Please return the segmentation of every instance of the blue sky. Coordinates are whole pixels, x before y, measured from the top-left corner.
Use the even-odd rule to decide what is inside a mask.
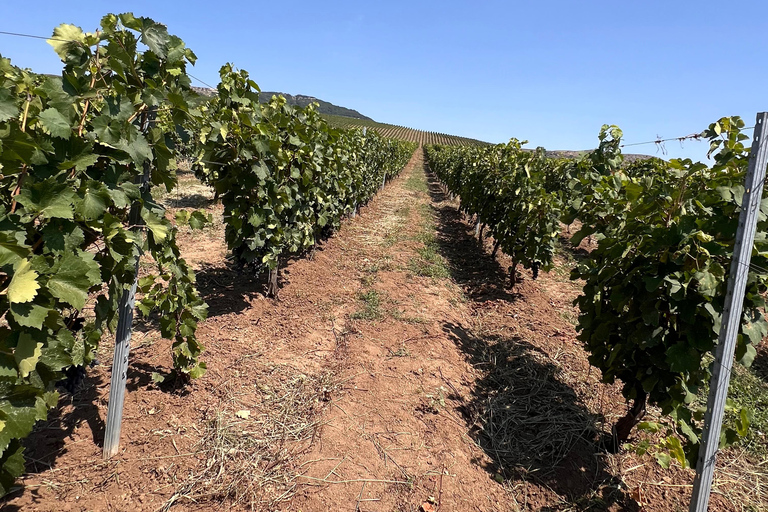
[[[498,142],[516,137],[550,149],[587,149],[595,146],[601,124],[619,124],[629,143],[698,132],[723,115],[741,115],[751,127],[757,111],[768,109],[768,65],[764,63],[765,36],[768,32],[768,2],[752,0],[731,4],[721,1],[588,1],[542,0],[534,2],[464,1],[311,2],[165,1],[98,2],[83,0],[76,2],[5,2],[0,19],[0,30],[49,36],[57,23],[73,23],[91,32],[105,13],[130,11],[162,22],[192,48],[200,59],[190,73],[215,86],[219,67],[227,61],[248,70],[262,89],[312,95],[354,109],[379,121]],[[44,41],[0,35],[0,53],[17,65],[55,74],[62,68],[54,52]],[[705,158],[706,143],[666,143],[667,157]],[[654,145],[627,148],[628,152],[657,154]]]

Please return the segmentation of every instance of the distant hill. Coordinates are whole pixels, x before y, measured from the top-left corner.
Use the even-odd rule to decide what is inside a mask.
[[[285,97],[289,105],[296,105],[303,108],[312,103],[319,103],[318,112],[322,114],[363,120],[374,121],[369,117],[365,116],[357,111],[349,108],[338,106],[315,97],[304,95],[293,95],[280,92],[264,91],[259,93],[259,102],[266,103],[274,96],[281,96]],[[216,93],[216,89],[196,87],[191,88],[203,96],[214,96]]]
[[[339,128],[366,128],[374,130],[384,137],[405,140],[415,142],[426,145],[431,144],[437,144],[461,146],[474,145],[486,145],[487,143],[478,140],[442,133],[424,131],[397,125],[376,122],[369,119],[356,119],[343,116],[339,116],[323,114],[323,117],[328,121],[330,125]]]
[[[422,144],[471,145],[486,145],[490,143],[474,139],[441,133],[423,131],[402,126],[376,122],[372,118],[362,115],[358,111],[344,107],[338,106],[311,96],[303,95],[294,95],[278,92],[264,91],[259,94],[259,99],[262,103],[266,103],[275,95],[283,95],[289,104],[304,107],[314,102],[319,104],[318,112],[333,126],[340,128],[367,128],[375,130],[385,137],[408,140]],[[547,151],[547,156],[551,158],[578,158],[590,152],[590,150],[580,151],[561,151]],[[626,163],[649,158],[651,157],[647,155],[631,154],[624,154]],[[207,96],[212,96],[216,95],[216,89],[192,87],[197,93]],[[525,148],[529,151],[533,148]]]
[[[579,158],[591,152],[591,150],[576,151],[564,150],[553,150],[555,151],[546,150],[546,156],[550,158],[569,158],[574,159]],[[624,161],[627,163],[631,163],[640,160],[645,160],[653,157],[650,155],[641,154],[623,153]]]
[[[357,111],[349,108],[338,106],[320,99],[311,96],[303,95],[292,95],[280,92],[272,92],[264,91],[259,94],[259,98],[262,103],[266,103],[275,95],[280,95],[284,96],[290,105],[297,105],[301,107],[305,107],[311,103],[319,103],[318,112],[322,114],[339,116],[372,121],[370,117],[365,116]]]

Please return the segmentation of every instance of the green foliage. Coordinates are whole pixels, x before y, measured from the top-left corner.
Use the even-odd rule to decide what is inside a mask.
[[[727,407],[725,420],[726,424],[742,437],[742,444],[746,444],[751,452],[756,453],[764,457],[768,455],[768,442],[763,434],[768,428],[768,383],[754,372],[740,366],[734,366],[729,387],[728,402],[733,407]],[[742,414],[746,416],[750,427],[748,431],[739,431],[739,425],[744,423],[741,418]],[[699,405],[705,406],[706,395],[702,394]]]
[[[625,399],[647,399],[672,419],[674,428],[667,433],[665,450],[682,463],[696,461],[703,411],[690,405],[711,376],[712,353],[718,338],[726,290],[727,272],[732,256],[749,152],[744,146],[743,123],[739,118],[723,118],[704,132],[717,154],[712,167],[686,160],[654,161],[625,169],[619,168],[618,132],[605,138],[607,126],[601,134],[600,158],[591,159],[591,173],[575,180],[574,188],[585,194],[572,202],[572,211],[586,223],[574,242],[586,234],[599,234],[598,248],[572,273],[572,278],[584,280],[584,294],[576,300],[581,310],[578,327],[592,364],[602,370],[604,382],[622,381]],[[749,365],[755,356],[755,346],[768,332],[768,323],[763,316],[767,276],[750,271],[736,356],[742,364]],[[766,236],[768,200],[763,200],[752,262],[758,267],[766,268],[768,253]],[[740,416],[741,425],[734,432],[745,431],[746,419]],[[734,441],[736,433],[725,441]]]
[[[74,25],[60,25],[49,42],[65,64],[61,77],[44,77],[18,69],[0,56],[0,319],[0,494],[5,494],[24,467],[20,441],[57,401],[54,385],[68,366],[88,364],[103,335],[116,329],[120,296],[137,280],[138,258],[152,259],[154,271],[138,279],[138,310],[144,315],[157,314],[161,335],[171,340],[176,377],[194,378],[203,374],[206,365],[198,359],[203,348],[195,336],[198,321],[206,317],[207,308],[194,286],[194,273],[179,253],[176,224],[198,229],[211,220],[200,212],[178,212],[175,226],[150,192],[161,185],[169,192],[176,186],[175,155],[195,150],[203,154],[198,172],[216,188],[225,205],[228,244],[240,260],[274,268],[281,254],[299,252],[311,246],[321,231],[336,229],[342,216],[370,199],[385,177],[393,177],[405,163],[416,145],[386,140],[374,134],[329,129],[313,109],[297,110],[278,98],[263,106],[258,103],[257,86],[244,74],[224,66],[218,97],[209,102],[192,92],[186,66],[195,62],[195,54],[161,24],[128,13],[103,17],[99,32],[86,33]]]
[[[380,293],[373,289],[368,289],[367,291],[358,293],[358,299],[363,302],[363,308],[351,314],[351,319],[374,320],[380,319],[383,315],[381,308],[382,297]]]
[[[573,197],[573,191],[569,186],[572,180],[578,173],[579,168],[577,160],[566,158],[550,159],[544,170],[544,177],[543,186],[546,191],[552,193],[556,193],[559,197],[561,204],[566,205],[570,203]]]
[[[258,88],[245,71],[236,71],[228,64],[222,68],[218,94],[206,108],[206,116],[199,127],[196,173],[205,182],[211,184],[223,203],[226,240],[236,259],[257,268],[276,269],[282,256],[301,253],[312,247],[320,236],[338,228],[342,217],[371,199],[385,178],[389,179],[400,171],[416,148],[415,144],[381,138],[374,132],[348,131],[331,129],[312,106],[302,110],[290,105],[280,96],[265,104],[258,103]]]
[[[565,205],[563,221],[568,224],[577,218],[582,222],[582,228],[572,237],[572,243],[578,245],[584,237],[595,235],[598,241],[606,231],[623,226],[624,217],[629,206],[627,199],[624,195],[625,190],[618,186],[615,175],[622,168],[623,158],[620,149],[622,131],[615,126],[604,125],[599,134],[600,146],[576,162],[571,174],[572,178],[568,184],[565,195],[569,200]]]
[[[427,156],[430,167],[450,191],[461,197],[461,209],[467,213],[477,215],[479,222],[486,224],[491,234],[500,244],[501,249],[513,259],[515,265],[520,264],[527,268],[550,269],[559,230],[559,218],[561,207],[559,191],[549,190],[543,185],[554,162],[546,158],[543,150],[523,151],[520,141],[513,139],[508,143],[494,146],[470,147],[427,146]]]
[[[642,406],[647,401],[660,407],[664,418],[658,423],[640,423],[642,429],[663,434],[658,444],[640,443],[639,451],[651,451],[664,466],[676,459],[683,467],[694,463],[698,452],[704,410],[695,401],[711,378],[712,354],[719,335],[728,269],[731,260],[749,156],[741,118],[733,117],[714,122],[701,136],[709,138],[715,163],[710,167],[693,161],[649,159],[625,165],[620,149],[622,133],[618,127],[605,125],[600,131],[600,147],[577,160],[544,160],[542,150],[523,154],[517,141],[491,148],[427,148],[430,166],[451,191],[461,197],[463,211],[478,216],[516,263],[548,265],[555,242],[557,214],[567,224],[578,218],[583,226],[571,239],[576,246],[587,235],[599,242],[596,249],[572,273],[572,279],[584,281],[584,293],[575,300],[581,311],[578,322],[579,338],[589,353],[590,363],[601,370],[604,382],[622,381],[624,397]],[[749,274],[736,356],[738,361],[748,366],[755,357],[755,347],[768,332],[764,311],[768,276],[753,271]],[[752,268],[768,268],[768,197],[762,202]],[[728,444],[745,435],[752,418],[747,409],[732,407],[721,443]]]
[[[6,492],[24,468],[20,441],[57,401],[54,385],[68,366],[88,364],[102,336],[116,326],[119,297],[135,281],[138,257],[144,255],[157,263],[157,273],[143,278],[141,313],[160,312],[162,335],[173,340],[174,364],[180,376],[199,376],[206,366],[197,359],[202,348],[195,338],[196,322],[205,317],[206,307],[195,290],[193,272],[179,255],[175,228],[150,193],[151,185],[175,186],[173,134],[175,127],[188,118],[194,97],[184,68],[196,58],[178,37],[169,35],[164,25],[128,14],[104,16],[99,32],[86,33],[72,24],[57,27],[50,42],[65,65],[61,77],[41,76],[13,67],[8,59],[0,59],[0,319],[0,495]]]
[[[416,250],[418,254],[418,258],[410,258],[408,265],[409,270],[415,274],[422,277],[441,278],[445,278],[450,277],[450,270],[447,265],[444,258],[440,255],[436,241],[425,242],[424,246]]]

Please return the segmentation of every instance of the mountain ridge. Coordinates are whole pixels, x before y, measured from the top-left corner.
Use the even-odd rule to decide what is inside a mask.
[[[266,103],[274,96],[281,96],[285,97],[289,105],[295,105],[303,108],[307,106],[311,103],[317,103],[319,113],[369,121],[373,121],[373,119],[360,113],[356,110],[336,105],[313,96],[300,94],[294,95],[282,92],[270,91],[259,92],[259,102]],[[216,89],[192,86],[192,89],[202,95],[210,97],[216,95]]]
[[[281,92],[264,91],[259,93],[259,100],[263,103],[267,102],[275,95],[281,95],[285,97],[289,104],[293,105],[297,105],[303,108],[312,103],[319,103],[318,112],[322,114],[334,115],[372,121],[373,119],[360,113],[356,110],[345,107],[339,106],[312,96],[299,94],[293,95]]]

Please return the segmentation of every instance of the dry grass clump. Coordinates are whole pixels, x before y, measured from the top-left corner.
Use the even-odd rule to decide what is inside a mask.
[[[331,373],[308,376],[281,364],[273,368],[253,391],[256,398],[261,398],[261,402],[240,411],[215,411],[205,424],[196,448],[202,456],[200,469],[188,478],[166,504],[166,510],[179,500],[225,502],[255,510],[266,510],[291,497],[296,489],[296,459],[310,446],[320,424],[319,417],[323,402],[328,401],[334,386]]]
[[[524,340],[485,335],[468,337],[463,341],[471,356],[476,367],[485,371],[483,377],[477,381],[470,404],[466,404],[477,442],[494,461],[500,470],[525,473],[534,472],[541,477],[553,470],[578,446],[593,451],[597,433],[596,416],[591,413],[569,385],[563,382],[560,368],[544,354]]]
[[[753,512],[765,510],[768,503],[768,459],[762,457],[758,461],[756,456],[743,449],[734,447],[718,454],[717,467],[714,475],[713,492],[721,494],[731,502],[741,504],[741,510]]]
[[[525,357],[519,359],[517,365],[513,359],[492,373],[490,377],[500,385],[487,399],[487,406],[479,418],[482,426],[482,436],[490,449],[502,459],[513,456],[515,465],[524,462],[546,461],[546,465],[558,465],[578,441],[595,439],[594,417],[579,402],[573,391],[556,378],[557,370],[553,366],[542,361],[538,364],[530,364],[531,359],[544,359],[540,354],[530,353]]]

